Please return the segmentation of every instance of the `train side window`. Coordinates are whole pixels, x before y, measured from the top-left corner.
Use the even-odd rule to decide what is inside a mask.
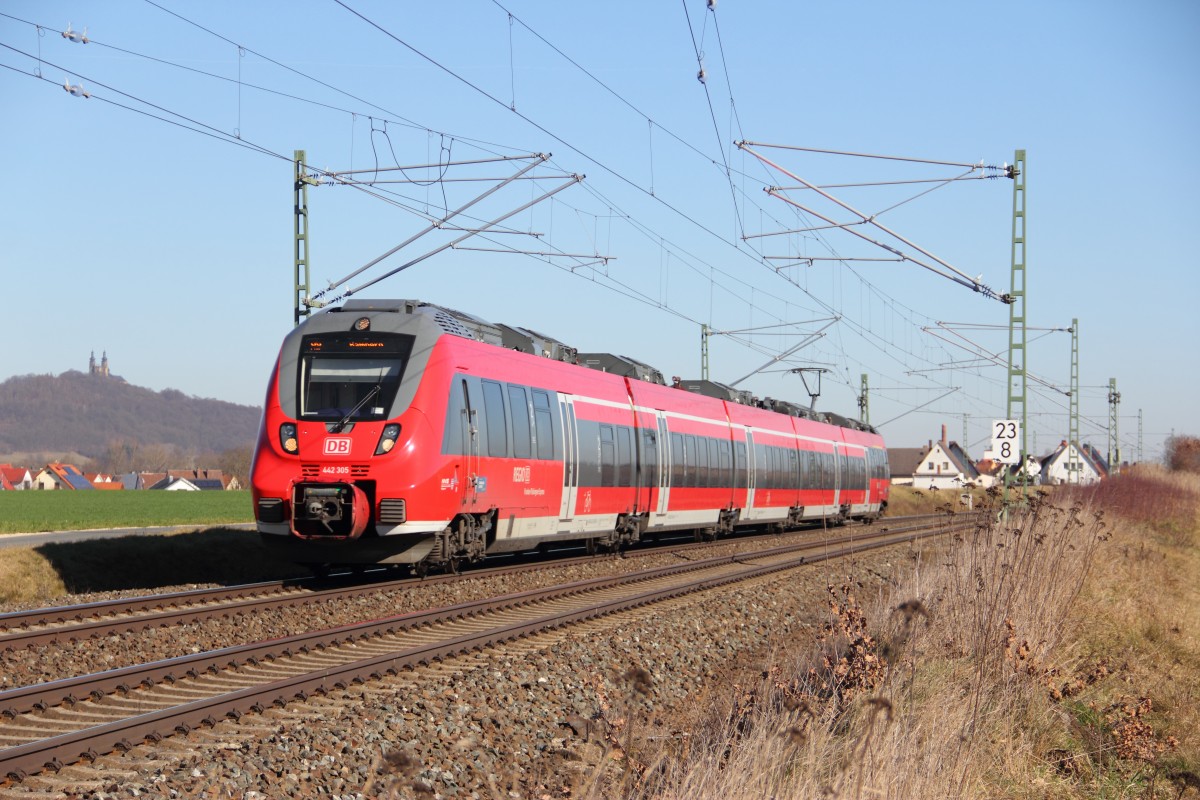
[[[676,433],[670,433],[670,438],[672,465],[671,470],[671,485],[675,487],[681,487],[686,485],[686,468],[684,454],[684,444],[682,434]]]
[[[747,447],[745,442],[740,441],[735,443],[734,456],[734,486],[741,488],[747,487]]]
[[[788,447],[788,469],[789,481],[788,488],[794,489],[798,489],[800,485],[799,476],[799,463],[798,454],[794,447]]]
[[[642,449],[640,462],[642,470],[642,476],[639,482],[639,486],[652,487],[658,483],[657,464],[657,453],[656,434],[654,430],[642,429]]]
[[[582,419],[576,416],[577,434],[575,451],[578,462],[578,486],[589,486],[593,487],[601,485],[600,442],[599,423],[590,420]],[[567,419],[573,415],[568,410]]]
[[[688,471],[687,482],[687,486],[692,487],[696,487],[701,485],[702,476],[701,467],[698,457],[696,437],[693,435],[686,435]]]
[[[599,426],[601,463],[600,467],[600,486],[605,487],[611,487],[615,485],[615,448],[613,426],[602,424]]]
[[[707,437],[700,437],[700,449],[703,450],[700,457],[704,464],[707,468],[704,472],[704,485],[709,487],[716,486],[716,442]]]
[[[499,383],[486,380],[482,382],[485,411],[487,418],[488,455],[495,457],[508,457],[507,436],[507,426],[503,393]]]
[[[730,482],[733,465],[729,442],[723,439],[716,444],[716,452],[718,452],[718,460],[716,470],[718,477],[716,480],[716,486],[730,486]]]
[[[710,487],[718,487],[724,485],[725,480],[723,476],[719,454],[719,444],[717,440],[713,438],[707,438],[709,471],[709,477],[707,485]]]
[[[754,451],[755,461],[756,487],[762,489],[770,489],[769,474],[768,468],[769,464],[769,446],[763,444],[760,442],[756,444]]]
[[[509,403],[512,419],[513,445],[513,456],[517,458],[530,458],[532,454],[531,437],[531,429],[529,415],[529,407],[526,388],[522,386],[508,384]]]
[[[549,395],[545,391],[534,389],[532,391],[534,414],[534,429],[537,452],[537,458],[547,460],[555,458],[555,445],[553,433],[553,419]]]
[[[617,486],[627,487],[632,485],[632,474],[633,470],[632,457],[632,446],[631,429],[622,425],[617,430]]]
[[[466,383],[464,378],[460,387],[460,380],[451,381],[444,429],[442,449],[442,453],[446,455],[466,455],[469,444],[467,440],[469,433],[465,402]]]

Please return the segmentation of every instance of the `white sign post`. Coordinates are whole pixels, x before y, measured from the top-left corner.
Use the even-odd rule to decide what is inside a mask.
[[[1020,420],[993,420],[992,427],[993,434],[991,446],[993,459],[999,463],[1012,464],[1020,464]]]

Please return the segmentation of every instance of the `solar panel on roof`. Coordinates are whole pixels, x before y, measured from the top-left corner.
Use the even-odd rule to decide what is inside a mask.
[[[70,470],[64,470],[66,480],[71,487],[78,490],[93,489],[95,487],[83,477],[78,471]]]

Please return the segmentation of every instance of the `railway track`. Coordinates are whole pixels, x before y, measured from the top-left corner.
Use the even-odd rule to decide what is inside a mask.
[[[211,589],[204,589],[0,614],[0,651],[96,638],[116,633],[135,633],[149,629],[197,623],[216,618],[270,611],[274,609],[339,600],[398,590],[414,585],[433,585],[462,579],[460,575],[447,574],[417,578],[363,581],[350,575],[319,580],[266,582]],[[473,578],[545,569],[545,561],[530,564],[474,569],[462,574]],[[923,515],[890,519],[883,527],[890,530],[907,529],[931,520],[943,519],[943,515]],[[633,556],[667,552],[685,554],[692,550],[712,546],[712,542],[631,550]],[[554,566],[559,567],[594,562],[594,556],[555,559]],[[752,539],[722,539],[721,544]]]
[[[0,773],[18,781],[31,774],[109,752],[245,714],[442,659],[687,594],[798,567],[803,564],[971,528],[972,518],[938,516],[935,523],[855,528],[846,535],[817,542],[805,541],[760,551],[685,562],[676,566],[584,581],[214,651],[0,692]]]

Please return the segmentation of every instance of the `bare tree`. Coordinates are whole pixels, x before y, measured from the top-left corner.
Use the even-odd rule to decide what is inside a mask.
[[[1176,435],[1168,438],[1165,444],[1167,466],[1171,469],[1177,471],[1200,473],[1200,438],[1190,436]]]

